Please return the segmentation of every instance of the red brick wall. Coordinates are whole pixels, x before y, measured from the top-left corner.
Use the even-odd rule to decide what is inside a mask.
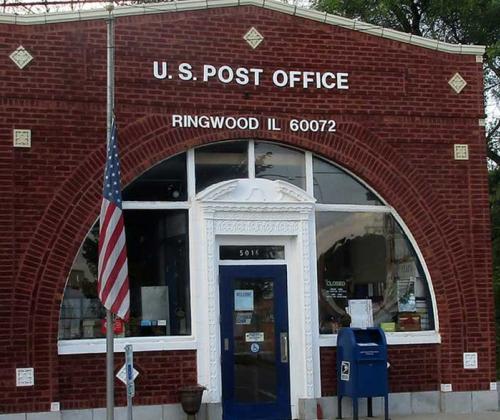
[[[390,364],[389,373],[389,392],[401,392],[436,391],[440,382],[440,378],[439,361],[436,356],[439,351],[439,345],[415,345],[411,346],[389,346],[388,360]],[[337,386],[336,367],[336,349],[331,347],[323,347],[320,352],[322,395],[327,396],[336,395]],[[488,389],[489,383],[484,383],[482,389]]]
[[[116,21],[116,112],[120,130],[124,184],[158,161],[194,146],[213,141],[242,137],[274,140],[304,148],[339,163],[369,183],[400,214],[414,236],[427,263],[436,293],[442,345],[425,347],[424,355],[431,353],[435,363],[427,362],[429,376],[417,375],[414,383],[394,385],[403,390],[439,388],[439,383],[452,383],[454,390],[483,389],[495,379],[493,315],[484,131],[477,122],[483,116],[481,64],[474,57],[443,53],[253,7],[241,7],[122,18]],[[0,411],[48,410],[50,401],[62,400],[62,407],[85,405],[88,398],[63,400],[64,386],[70,379],[61,367],[79,357],[57,356],[57,327],[59,307],[67,275],[80,244],[98,215],[104,154],[106,102],[106,29],[104,20],[33,26],[0,25],[2,88],[0,92],[0,261],[0,370]],[[266,77],[260,87],[153,80],[152,61],[165,60],[174,65],[187,60],[196,68],[204,64],[263,67],[268,75],[277,68],[325,71],[349,71],[350,90],[341,92],[275,88]],[[285,121],[291,118],[335,118],[338,123],[337,134],[295,134],[288,132],[170,129],[169,114],[189,113],[273,116]],[[15,367],[34,366],[37,383],[34,388],[15,388]],[[15,150],[12,146],[12,128],[31,128],[33,148]],[[19,70],[7,56],[21,44],[36,58],[25,70]],[[397,347],[401,368],[422,372],[421,358],[412,358],[413,347]],[[266,38],[254,51],[241,38],[252,25]],[[463,351],[478,351],[479,370],[465,372],[462,366]],[[469,84],[459,96],[451,89],[447,82],[457,70]],[[453,161],[453,143],[469,144],[470,161]],[[325,390],[329,381],[323,372]],[[99,356],[81,357],[87,361]]]
[[[197,382],[196,369],[196,351],[184,351],[152,352],[134,353],[134,368],[140,373],[135,382],[135,389],[134,404],[140,405],[179,403],[178,392],[179,387],[184,384],[193,384]],[[105,372],[105,357],[101,353],[91,355],[67,355],[59,357],[59,400],[65,409],[77,409],[97,407],[102,407],[106,405],[106,379],[102,373]],[[116,378],[115,383],[115,405],[126,405],[125,385]],[[121,369],[125,361],[123,353],[115,357],[115,370]]]

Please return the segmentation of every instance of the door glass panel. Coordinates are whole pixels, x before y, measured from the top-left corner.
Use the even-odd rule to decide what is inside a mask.
[[[262,278],[235,278],[234,284],[233,330],[234,337],[234,395],[235,401],[244,403],[271,402],[276,400],[277,387],[275,324],[274,293],[274,279],[260,277]]]

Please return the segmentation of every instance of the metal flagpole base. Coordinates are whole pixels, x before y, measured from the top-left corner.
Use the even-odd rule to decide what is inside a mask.
[[[110,310],[106,310],[106,420],[114,420],[114,365],[113,320],[113,316]]]

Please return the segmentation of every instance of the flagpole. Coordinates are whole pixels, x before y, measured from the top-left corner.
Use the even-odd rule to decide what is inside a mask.
[[[113,342],[114,338],[113,327],[113,317],[111,311],[107,309],[106,312],[106,409],[106,420],[114,420],[114,351]]]
[[[106,9],[109,13],[109,18],[107,21],[107,144],[109,145],[111,137],[112,126],[114,107],[114,20],[112,13],[114,7],[112,1],[107,4]],[[114,343],[113,316],[110,310],[106,308],[106,420],[114,420]]]

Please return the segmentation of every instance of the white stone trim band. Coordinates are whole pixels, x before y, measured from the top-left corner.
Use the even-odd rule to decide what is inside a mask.
[[[184,350],[197,350],[197,342],[194,336],[157,336],[155,337],[116,337],[114,341],[114,353],[124,352],[125,345],[132,344],[134,351],[161,351]],[[58,355],[77,354],[106,353],[106,341],[103,337],[102,339],[63,340],[58,340]]]
[[[165,3],[148,4],[118,7],[111,13],[115,17],[130,16],[187,11],[215,8],[246,6],[256,6],[328,24],[366,33],[377,36],[442,52],[468,55],[483,56],[486,47],[478,45],[458,45],[438,41],[350,19],[314,10],[303,8],[273,0],[185,0]],[[33,25],[76,21],[109,19],[109,14],[104,8],[100,10],[93,10],[63,13],[57,13],[26,15],[0,14],[0,24]]]
[[[386,332],[387,345],[401,345],[424,344],[441,344],[441,335],[436,331],[430,330],[428,331],[402,332]],[[323,334],[319,336],[319,347],[337,347],[337,334]]]

